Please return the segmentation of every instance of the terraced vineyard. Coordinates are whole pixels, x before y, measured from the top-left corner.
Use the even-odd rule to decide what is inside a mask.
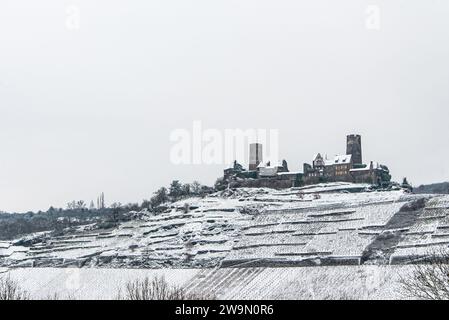
[[[205,198],[190,198],[172,204],[166,212],[158,214],[144,212],[139,219],[122,223],[114,229],[102,229],[96,224],[80,227],[57,236],[46,233],[34,234],[14,241],[0,242],[0,266],[5,267],[97,267],[120,268],[256,268],[299,266],[350,265],[374,264],[383,265],[408,263],[431,252],[447,249],[449,242],[449,196],[405,194],[402,190],[388,191],[371,191],[368,185],[340,183],[333,183],[301,188],[295,188],[279,191],[268,189],[245,189],[229,190],[211,195]]]

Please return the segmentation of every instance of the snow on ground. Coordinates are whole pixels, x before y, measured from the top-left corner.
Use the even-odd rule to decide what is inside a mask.
[[[121,223],[117,228],[101,229],[95,225],[85,226],[54,236],[47,233],[33,234],[21,239],[0,242],[0,277],[9,276],[15,280],[36,299],[52,297],[86,299],[114,299],[129,281],[162,274],[169,283],[184,287],[188,292],[205,293],[222,299],[402,299],[399,280],[410,272],[411,266],[406,265],[434,252],[449,251],[449,195],[414,195],[398,191],[372,191],[365,185],[334,183],[276,191],[268,188],[227,190],[202,198],[190,198],[171,204],[167,211],[159,214],[146,214],[140,219]]]
[[[110,229],[99,229],[94,225],[86,226],[55,236],[45,233],[31,235],[17,241],[0,241],[0,267],[84,267],[123,268],[205,268],[237,266],[253,267],[374,264],[405,263],[436,248],[447,249],[449,244],[449,196],[435,196],[406,194],[402,190],[390,191],[373,191],[365,184],[329,183],[305,187],[280,190],[264,188],[244,188],[219,192],[203,198],[189,198],[171,204],[167,211],[159,214],[147,214],[141,219],[121,223],[118,227]],[[423,198],[427,199],[423,206],[406,212],[401,208]]]
[[[0,277],[8,277],[20,284],[21,288],[29,293],[32,299],[51,299],[56,297],[59,299],[81,299],[85,300],[108,299],[117,299],[119,294],[123,294],[127,283],[136,280],[142,280],[146,277],[163,277],[170,285],[183,286],[200,271],[197,269],[117,269],[95,268],[20,268],[10,270],[6,273],[0,274]]]
[[[164,266],[182,266],[186,264],[193,266],[215,265],[225,254],[231,250],[242,226],[247,224],[252,217],[235,212],[223,211],[216,207],[212,211],[207,210],[213,204],[207,203],[206,207],[186,214],[175,210],[148,217],[143,220],[124,222],[118,228],[105,230],[78,231],[60,236],[44,237],[42,242],[29,246],[14,245],[14,242],[0,246],[0,263],[3,255],[3,265],[16,266],[102,266],[106,265],[114,267],[133,266],[154,268]]]
[[[47,299],[56,297],[60,299],[116,299],[119,292],[123,293],[128,282],[155,276],[164,276],[169,284],[184,287],[188,292],[207,293],[218,299],[253,299],[257,300],[272,299],[400,299],[404,298],[398,281],[401,276],[405,276],[410,270],[409,266],[336,266],[330,267],[282,268],[233,268],[211,269],[117,269],[95,268],[82,269],[72,268],[23,268],[11,270],[8,274],[10,278],[19,282],[22,288],[30,293],[33,299]]]
[[[400,191],[391,192],[339,193],[323,193],[317,200],[312,196],[302,198],[303,202],[285,202],[280,206],[266,210],[256,217],[249,226],[243,228],[243,233],[239,242],[224,260],[224,264],[230,266],[243,263],[257,266],[261,259],[263,264],[270,263],[276,265],[301,265],[338,263],[359,264],[365,248],[372,242],[393,216],[397,213],[407,200],[407,196]]]
[[[427,202],[423,212],[418,216],[414,225],[409,228],[403,240],[397,246],[395,251],[390,258],[396,260],[410,262],[412,258],[433,254],[438,254],[442,251],[448,250],[449,240],[449,196],[435,196]]]

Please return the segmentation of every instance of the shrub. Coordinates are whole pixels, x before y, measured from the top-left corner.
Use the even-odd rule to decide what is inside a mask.
[[[119,300],[199,300],[212,299],[210,296],[193,294],[189,294],[182,288],[177,286],[169,285],[164,277],[156,277],[151,278],[146,277],[142,280],[137,280],[126,283],[125,293],[122,297],[121,290],[117,296]]]
[[[29,300],[29,295],[26,291],[22,290],[18,284],[18,283],[13,280],[8,276],[9,277],[6,277],[0,278],[0,300]]]
[[[442,250],[441,252],[431,253],[418,264],[415,260],[412,268],[412,272],[407,276],[400,279],[403,291],[403,295],[407,298],[415,299],[434,300],[449,300],[449,254]]]

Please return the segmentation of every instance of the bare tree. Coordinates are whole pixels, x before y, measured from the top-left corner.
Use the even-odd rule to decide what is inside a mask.
[[[22,290],[18,284],[18,283],[13,280],[8,276],[9,277],[1,277],[0,280],[0,300],[30,300],[29,295],[26,291]]]
[[[438,300],[449,300],[449,253],[443,249],[439,250],[439,251],[430,253],[424,258],[419,261],[413,261],[413,264],[411,273],[405,277],[401,277],[400,282],[402,286],[404,296],[413,299]]]
[[[84,200],[80,200],[76,202],[76,208],[82,210],[86,209],[86,202],[85,204]]]
[[[135,280],[126,284],[124,297],[119,291],[118,298],[120,300],[189,300],[195,300],[212,299],[211,297],[204,295],[189,294],[182,288],[177,286],[169,285],[164,277],[157,277],[157,276],[152,279],[146,277],[142,280]]]
[[[118,222],[120,215],[121,210],[122,208],[122,204],[119,202],[114,202],[111,206],[111,218],[113,222]]]
[[[75,201],[73,201],[68,203],[67,204],[67,210],[74,210],[76,206],[76,205]]]
[[[68,203],[67,204],[67,209],[70,210],[82,210],[86,209],[86,202],[85,204],[84,200],[80,200],[76,201],[75,200]]]
[[[201,185],[198,181],[194,181],[191,185],[191,193],[195,195],[199,195],[201,191]]]

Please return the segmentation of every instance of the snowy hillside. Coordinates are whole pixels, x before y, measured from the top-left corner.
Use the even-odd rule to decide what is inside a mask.
[[[102,229],[96,224],[80,227],[57,236],[46,233],[35,234],[15,241],[0,242],[0,267],[97,267],[120,268],[198,268],[227,267],[264,267],[330,265],[392,264],[408,262],[414,257],[423,255],[440,247],[447,248],[449,241],[449,196],[406,194],[402,190],[390,191],[371,191],[368,185],[341,183],[332,183],[300,188],[295,188],[278,191],[270,189],[246,189],[228,190],[202,198],[190,198],[171,204],[167,211],[159,214],[143,213],[140,218],[120,224],[116,229]]]

